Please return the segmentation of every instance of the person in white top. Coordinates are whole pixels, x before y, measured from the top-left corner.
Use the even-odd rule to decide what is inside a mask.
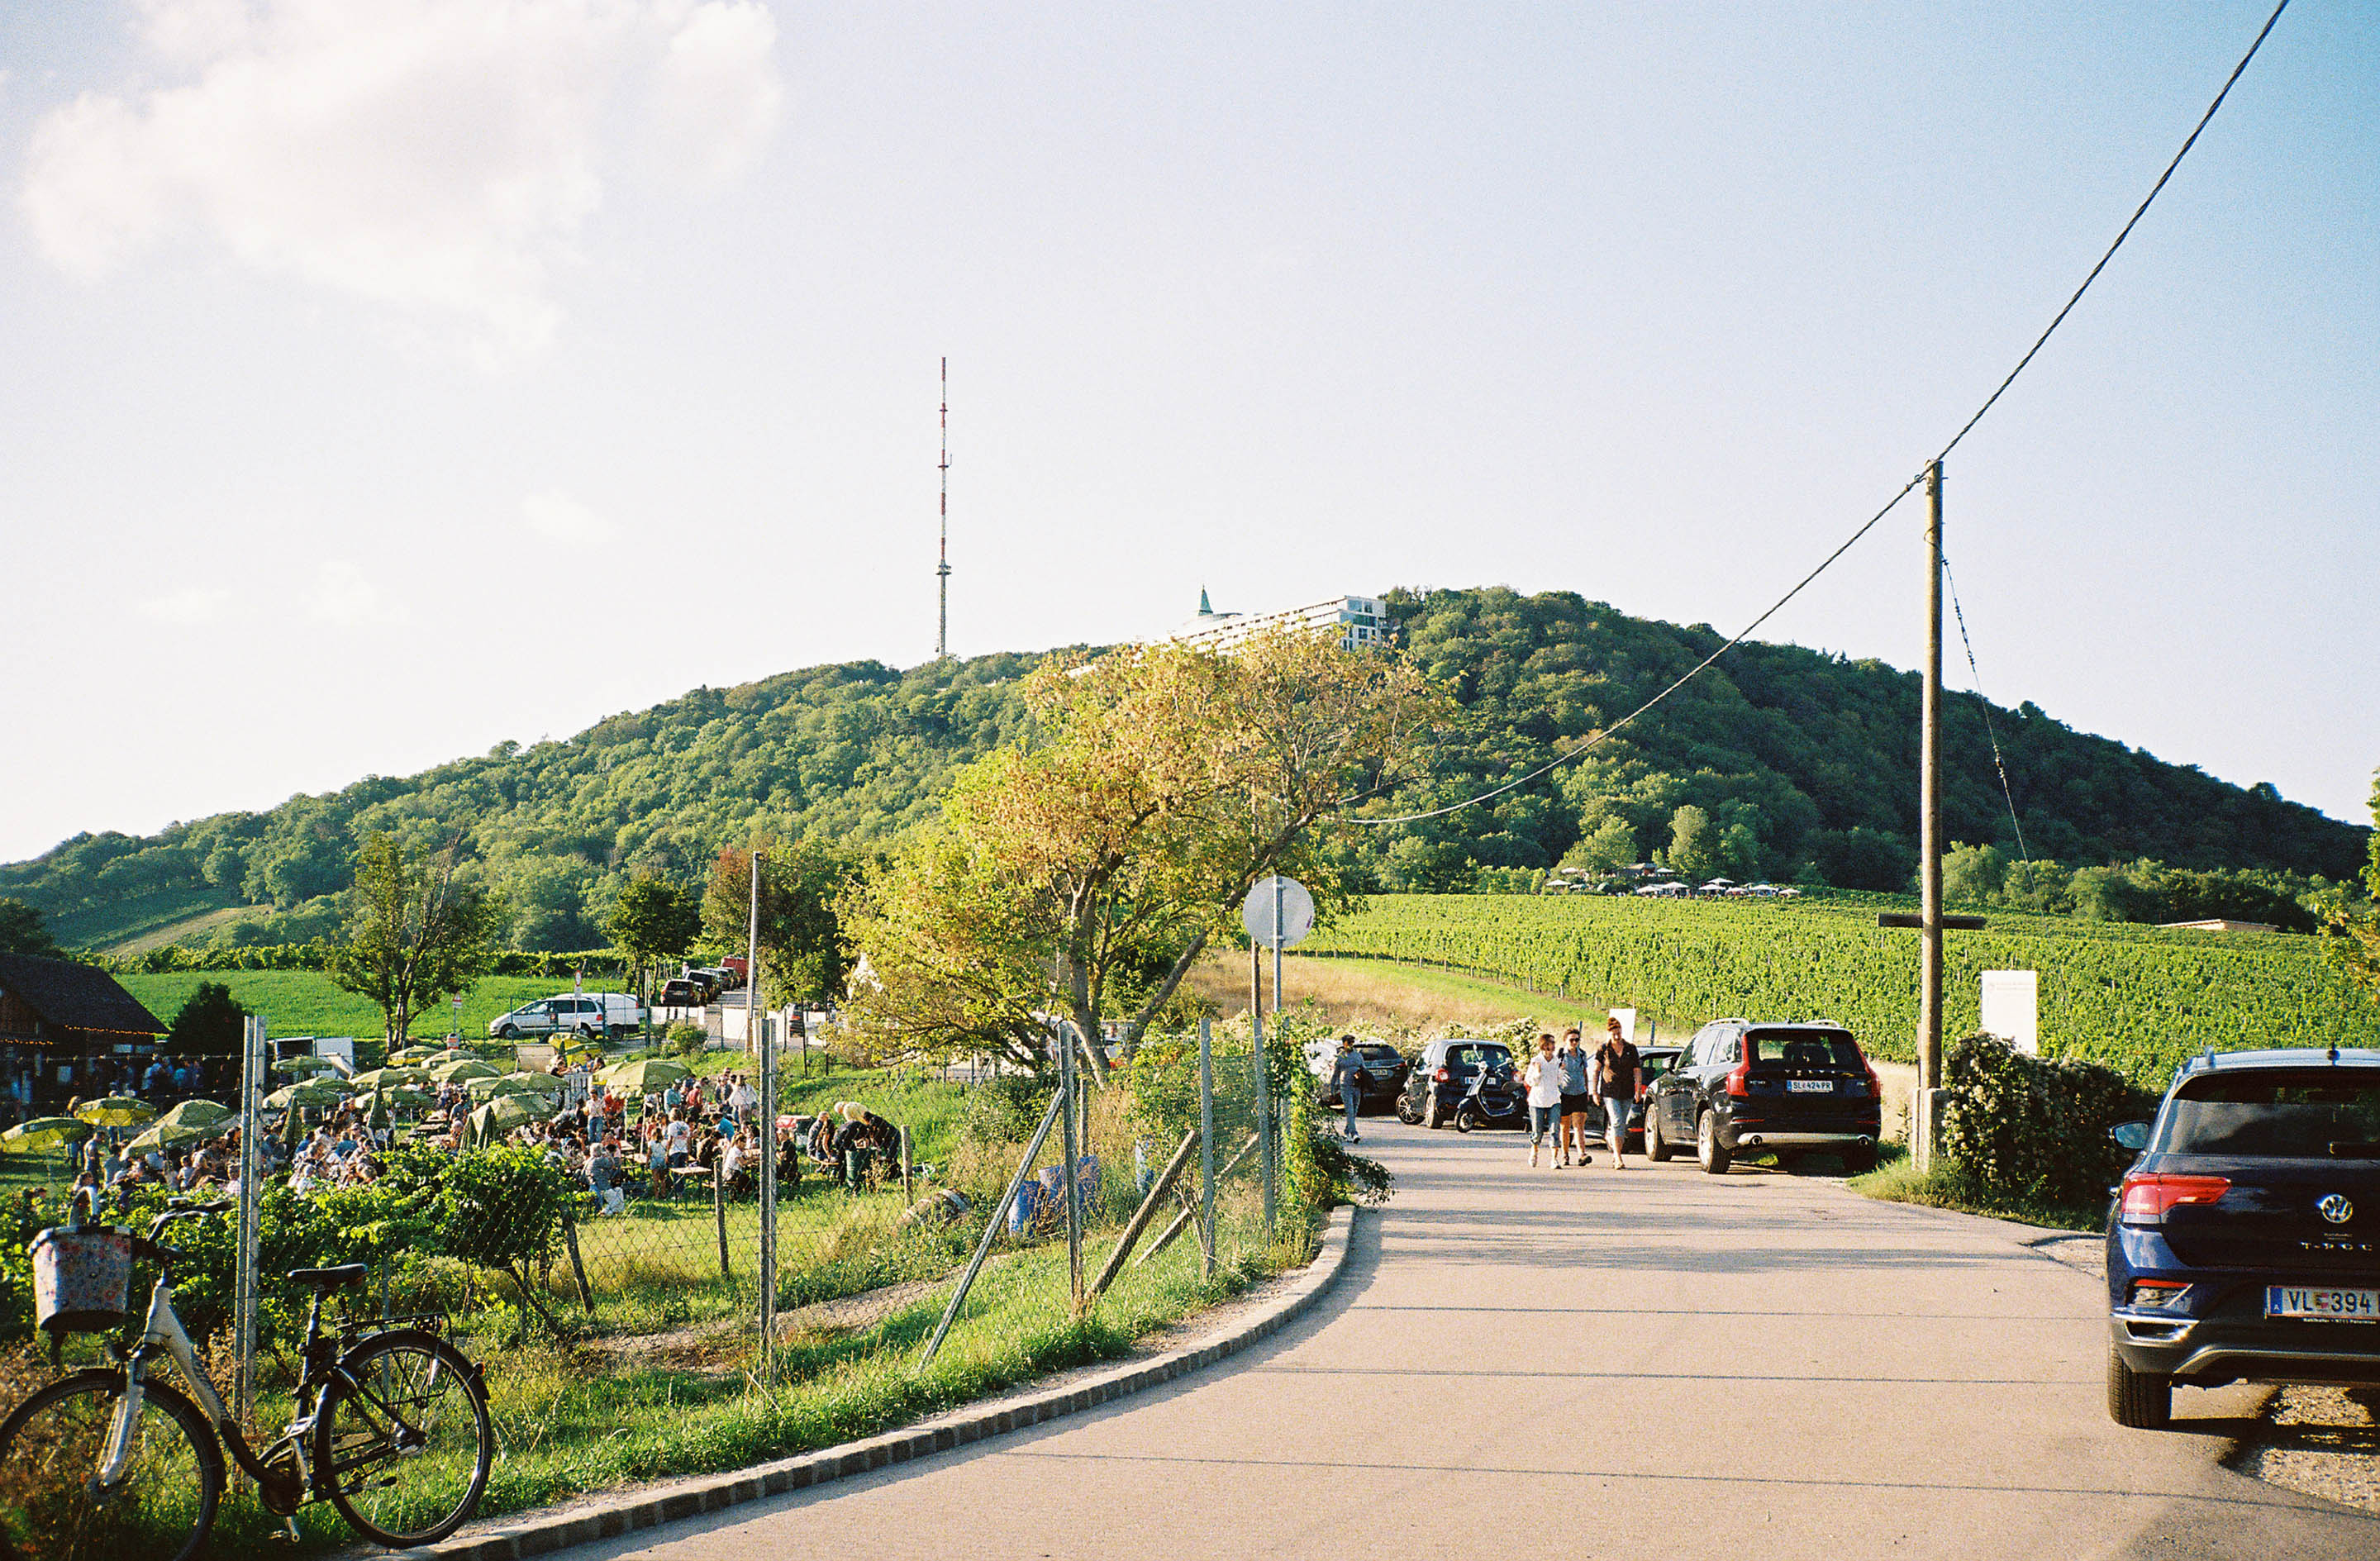
[[[1540,1035],[1536,1053],[1524,1071],[1529,1111],[1530,1167],[1537,1166],[1540,1147],[1550,1147],[1559,1126],[1563,1093],[1563,1071],[1551,1034]],[[1558,1163],[1558,1155],[1548,1154],[1548,1169]]]

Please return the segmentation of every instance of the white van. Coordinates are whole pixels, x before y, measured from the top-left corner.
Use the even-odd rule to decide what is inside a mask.
[[[633,995],[598,992],[576,995],[565,994],[525,1004],[489,1022],[489,1036],[507,1041],[572,1033],[588,1039],[613,1037],[642,1028],[645,1014]]]

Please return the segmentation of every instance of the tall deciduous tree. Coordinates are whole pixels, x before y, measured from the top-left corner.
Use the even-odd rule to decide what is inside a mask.
[[[355,905],[345,943],[334,950],[328,969],[335,984],[382,1007],[391,1045],[401,1044],[413,1014],[467,988],[491,969],[505,919],[502,906],[475,883],[458,880],[460,840],[424,859],[410,858],[394,835],[375,831],[355,855]]]
[[[53,957],[60,951],[39,910],[22,900],[0,897],[0,952]]]
[[[942,818],[856,899],[853,924],[869,974],[856,1007],[862,1023],[892,1041],[936,1049],[994,1045],[1038,1057],[1048,1015],[1062,1014],[1092,1038],[1115,1011],[1127,1053],[1257,879],[1278,870],[1305,879],[1326,906],[1342,896],[1327,836],[1353,805],[1392,783],[1437,707],[1410,666],[1390,654],[1348,654],[1327,634],[1260,635],[1226,656],[1182,646],[1144,647],[1087,661],[1052,660],[1026,683],[1035,738],[969,765],[946,801]],[[1095,1075],[1106,1067],[1096,1048],[1087,1057]]]
[[[690,887],[655,876],[638,877],[620,891],[606,926],[612,943],[634,962],[640,990],[648,986],[652,967],[659,962],[683,960],[701,932],[701,904]]]
[[[788,844],[763,844],[760,849],[759,942],[763,957],[763,979],[771,996],[816,1001],[839,995],[853,961],[843,932],[837,902],[856,877],[856,865],[821,841],[807,838]],[[700,905],[700,926],[704,937],[734,952],[746,949],[749,928],[752,856],[747,850],[729,848],[718,855]]]
[[[2350,978],[2376,1001],[2380,1001],[2380,830],[2371,836],[2368,859],[2362,876],[2369,899],[2359,908],[2348,905],[2343,894],[2334,898],[2324,926],[2325,950],[2343,967]],[[2371,806],[2375,824],[2380,826],[2380,773],[2375,773]]]
[[[1707,812],[1698,805],[1689,804],[1677,808],[1671,817],[1668,865],[1690,880],[1702,880],[1718,871],[1719,840]]]

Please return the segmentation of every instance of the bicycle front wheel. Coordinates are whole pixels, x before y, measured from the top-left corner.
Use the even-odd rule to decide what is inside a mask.
[[[403,1549],[433,1543],[450,1534],[472,1514],[484,1490],[492,1460],[493,1437],[477,1369],[454,1347],[426,1333],[397,1332],[370,1340],[345,1358],[322,1400],[316,1430],[316,1475],[334,1506],[357,1530],[383,1545]]]
[[[98,1479],[126,1383],[121,1372],[87,1372],[54,1383],[30,1397],[0,1425],[0,1556],[9,1561],[186,1561],[201,1548],[213,1519],[225,1478],[220,1447],[202,1415],[185,1397],[160,1383],[144,1383],[140,1413],[121,1476],[103,1487]]]

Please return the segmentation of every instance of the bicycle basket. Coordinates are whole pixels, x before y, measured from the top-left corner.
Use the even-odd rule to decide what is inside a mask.
[[[40,1231],[30,1247],[36,1325],[51,1334],[110,1331],[124,1325],[128,1315],[131,1261],[131,1237],[128,1231],[98,1226],[80,1228],[55,1228]]]

